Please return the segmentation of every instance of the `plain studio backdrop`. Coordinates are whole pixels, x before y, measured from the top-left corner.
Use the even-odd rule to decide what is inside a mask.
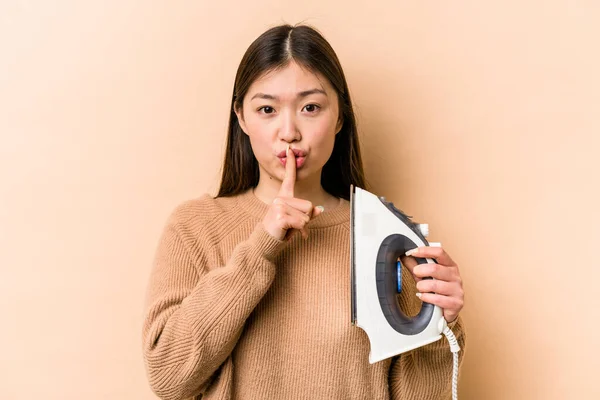
[[[336,50],[346,73],[357,114],[367,175],[373,190],[431,228],[430,241],[440,241],[460,266],[465,283],[468,344],[459,390],[460,399],[600,399],[599,300],[598,248],[600,216],[600,77],[600,5],[593,1],[385,1],[307,0],[299,2],[267,1],[15,1],[0,1],[0,321],[0,399],[155,399],[146,381],[141,349],[143,301],[157,241],[169,213],[180,201],[217,191],[233,82],[237,65],[250,42],[268,28],[281,23],[307,22],[320,29]]]

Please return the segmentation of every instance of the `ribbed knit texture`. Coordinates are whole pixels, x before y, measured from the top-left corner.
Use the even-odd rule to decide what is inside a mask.
[[[308,222],[309,238],[305,241],[298,232],[290,242],[277,240],[265,231],[261,222],[269,207],[250,191],[235,197],[213,199],[208,195],[183,203],[170,216],[159,244],[147,292],[143,339],[144,359],[151,388],[162,399],[323,399],[446,399],[451,397],[452,354],[445,339],[397,357],[372,364],[368,362],[369,342],[365,332],[350,323],[349,202],[342,199],[337,207],[328,210]],[[415,315],[420,306],[410,272],[403,276],[404,291],[398,298],[403,308]],[[452,326],[461,347],[461,362],[465,338],[460,317]]]

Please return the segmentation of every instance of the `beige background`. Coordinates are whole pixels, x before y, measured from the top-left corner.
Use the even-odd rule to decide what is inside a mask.
[[[338,53],[346,73],[357,110],[368,176],[375,191],[431,227],[431,240],[442,242],[461,267],[466,284],[467,302],[463,314],[469,329],[468,353],[460,383],[460,399],[599,399],[598,373],[600,369],[598,291],[599,188],[600,60],[598,53],[600,7],[596,1],[377,1],[363,2],[305,0],[301,2],[257,1],[18,1],[0,1],[0,302],[2,309],[0,336],[0,398],[5,399],[152,399],[143,368],[140,343],[143,297],[156,243],[168,213],[180,202],[217,188],[233,79],[239,60],[252,39],[277,23],[306,21],[321,29]]]

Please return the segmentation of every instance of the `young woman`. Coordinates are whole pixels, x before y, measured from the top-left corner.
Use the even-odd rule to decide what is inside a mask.
[[[349,184],[365,188],[357,131],[348,88],[338,58],[326,40],[312,27],[283,25],[268,30],[251,44],[240,63],[235,80],[221,186],[215,199],[207,194],[182,204],[171,214],[160,242],[148,290],[143,339],[145,361],[151,388],[162,399],[441,399],[449,396],[451,388],[452,355],[445,339],[373,365],[368,363],[369,343],[365,332],[350,324],[349,231]],[[416,313],[422,300],[439,305],[463,348],[465,339],[459,314],[463,303],[463,291],[458,267],[442,248],[423,247],[414,256],[435,258],[438,263],[415,267],[414,259],[405,256],[403,262],[410,270],[404,280],[406,288],[398,298],[403,309]],[[436,280],[419,280],[430,275]]]

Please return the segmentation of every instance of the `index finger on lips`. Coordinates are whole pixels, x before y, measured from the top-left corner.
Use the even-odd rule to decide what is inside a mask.
[[[288,145],[286,153],[285,178],[284,176],[279,193],[280,196],[294,198],[294,189],[296,177],[296,163],[295,156]]]

